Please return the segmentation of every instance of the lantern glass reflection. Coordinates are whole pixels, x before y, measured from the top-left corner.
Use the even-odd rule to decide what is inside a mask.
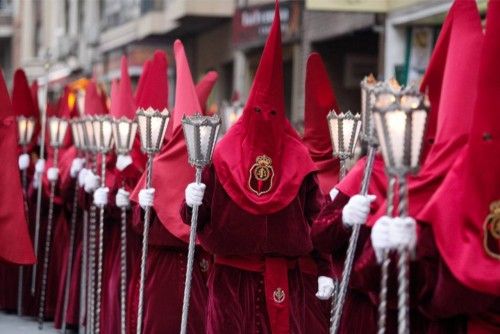
[[[160,150],[167,127],[170,115],[167,109],[163,109],[161,112],[150,107],[145,110],[141,108],[136,113],[141,142],[141,147],[144,152],[150,154],[158,152]]]
[[[32,117],[27,117],[21,116],[17,118],[18,132],[19,142],[18,140],[19,145],[24,146],[28,144],[31,140],[33,136],[35,125],[35,119]]]

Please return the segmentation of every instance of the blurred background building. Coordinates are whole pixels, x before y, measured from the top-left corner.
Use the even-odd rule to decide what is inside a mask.
[[[49,58],[51,65],[49,79],[54,90],[82,76],[95,76],[99,81],[108,82],[119,75],[120,55],[128,55],[131,76],[136,80],[142,71],[142,64],[157,48],[167,51],[170,63],[169,79],[175,83],[175,69],[171,49],[174,39],[179,38],[184,42],[194,77],[199,78],[209,70],[218,70],[219,80],[211,100],[215,109],[225,100],[229,100],[235,91],[245,100],[273,17],[274,0],[0,0],[0,64],[8,79],[16,67],[24,67],[32,80],[43,74],[43,63]],[[359,83],[366,74],[373,73],[380,79],[395,76],[402,83],[418,80],[424,71],[446,13],[453,0],[282,0],[281,5],[285,83],[288,114],[293,123],[299,127],[303,117],[305,64],[310,51],[318,51],[325,61],[342,108],[359,111]],[[486,6],[486,0],[477,0],[483,13]],[[173,100],[174,84],[170,91]]]

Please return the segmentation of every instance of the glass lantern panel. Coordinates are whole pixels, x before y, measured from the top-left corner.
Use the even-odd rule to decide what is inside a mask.
[[[152,148],[155,150],[159,149],[160,146],[163,138],[162,135],[163,134],[162,130],[162,121],[163,123],[162,117],[154,116],[150,118],[151,126],[151,132]]]
[[[103,142],[102,144],[102,148],[107,150],[111,149],[111,148],[113,144],[112,127],[112,123],[111,119],[107,118],[102,120],[102,124],[101,126]]]
[[[420,97],[413,95],[405,95],[400,98],[401,107],[404,109],[417,109],[420,104]]]
[[[411,155],[411,167],[417,167],[419,164],[420,157],[425,129],[426,125],[427,113],[425,110],[416,110],[412,112],[412,132]]]
[[[344,147],[342,149],[344,153],[350,154],[353,148],[352,145],[353,147],[351,140],[353,135],[355,135],[354,131],[356,130],[354,128],[355,122],[353,119],[343,119],[342,122],[342,135],[343,143]]]
[[[85,131],[87,140],[88,140],[88,144],[91,149],[95,148],[95,142],[94,131],[92,121],[91,119],[86,119],[84,122]]]
[[[78,133],[78,128],[77,123],[73,122],[70,123],[71,127],[71,131],[73,142],[75,145],[77,149],[81,148],[80,140]]]
[[[395,96],[392,94],[388,93],[385,93],[378,95],[375,102],[375,106],[379,109],[385,109],[396,101]]]
[[[382,153],[386,166],[391,166],[391,162],[387,149],[388,145],[387,144],[387,140],[388,140],[385,136],[384,128],[383,115],[383,114],[377,112],[373,114],[374,124],[376,129],[378,141],[379,141]]]
[[[22,118],[18,118],[17,122],[18,128],[19,143],[20,145],[24,145],[25,143],[25,130],[27,126],[27,124],[26,119]]]
[[[59,129],[58,136],[59,134],[58,140],[58,144],[61,145],[63,143],[65,135],[66,135],[68,124],[69,122],[66,120],[60,120],[59,125]]]
[[[126,143],[128,150],[131,150],[133,145],[134,140],[136,136],[138,126],[136,122],[134,122],[130,124],[130,135],[128,138],[128,143]]]
[[[150,142],[148,138],[147,129],[147,124],[148,120],[146,116],[142,115],[138,115],[137,117],[140,134],[141,144],[141,145],[145,151],[146,150]]]
[[[213,129],[214,133],[213,141],[214,141],[211,146],[211,150],[209,158],[210,161],[212,158],[215,147],[215,141],[217,141],[218,136],[220,128],[220,121],[219,124],[217,124],[214,130]]]
[[[210,143],[212,126],[203,125],[199,127],[200,141],[200,150],[201,156],[200,158],[205,161],[207,161],[209,157],[210,151]]]
[[[32,139],[34,132],[35,124],[35,120],[33,119],[27,119],[26,135],[25,137],[26,145]]]
[[[102,133],[101,124],[99,120],[98,119],[94,119],[92,122],[95,145],[96,149],[100,149],[102,146]]]
[[[52,146],[57,146],[58,135],[59,127],[59,120],[55,118],[50,118],[49,121],[49,128],[50,142]]]
[[[120,122],[116,121],[113,125],[112,130],[113,128],[113,133],[115,145],[117,149],[121,149],[123,146],[121,143],[121,139],[119,136],[119,127],[122,122]]]
[[[343,152],[343,147],[342,149],[339,145],[339,120],[336,115],[333,118],[329,119],[329,123],[330,135],[333,142],[333,152],[338,153]]]
[[[82,121],[78,121],[77,125],[78,135],[80,139],[81,147],[84,149],[86,149],[88,144],[85,139],[84,128],[84,124]]]
[[[188,152],[190,160],[196,160],[195,140],[195,136],[194,134],[195,130],[195,126],[191,124],[187,123],[183,123],[183,127],[185,138],[187,144]]]
[[[396,168],[402,167],[404,164],[405,140],[405,132],[407,120],[407,115],[404,111],[400,110],[393,111],[387,112],[385,114],[388,131],[390,138],[390,148],[392,155],[394,159],[394,163]]]

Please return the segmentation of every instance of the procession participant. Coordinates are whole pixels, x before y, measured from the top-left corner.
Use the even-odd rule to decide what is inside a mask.
[[[0,203],[0,261],[3,263],[26,265],[35,263],[36,259],[29,234],[26,214],[24,208],[24,202],[18,163],[17,132],[16,114],[14,113],[2,73],[0,71],[0,149],[2,153],[3,161],[3,172],[0,178],[1,199]],[[7,285],[1,284],[2,296],[5,296]]]
[[[171,115],[172,134],[159,155],[155,158],[152,179],[153,189],[144,189],[145,175],[139,181],[131,199],[143,206],[148,205],[153,207],[154,216],[151,227],[150,242],[146,267],[146,276],[144,314],[144,333],[178,332],[180,328],[189,230],[183,223],[179,214],[179,208],[183,199],[184,188],[194,177],[194,170],[186,164],[187,158],[187,149],[181,124],[182,115],[202,114],[201,104],[206,105],[206,101],[217,78],[217,72],[209,72],[195,88],[182,42],[178,40],[173,43],[176,63],[176,94],[174,110]],[[209,261],[198,255],[193,274],[193,302],[190,309],[194,315],[188,325],[188,331],[194,333],[205,333],[206,296],[206,290],[204,272],[208,270]],[[142,224],[143,214],[137,205],[134,210],[134,229],[142,233]],[[138,286],[139,274],[134,273],[131,284]],[[130,297],[136,303],[138,296],[137,288]]]
[[[428,202],[430,197],[436,192],[449,172],[459,153],[468,140],[477,92],[469,87],[477,87],[479,66],[483,41],[480,15],[475,2],[471,0],[456,0],[448,15],[454,18],[450,29],[446,62],[443,73],[437,118],[436,134],[434,142],[419,173],[415,176],[410,177],[408,183],[408,215],[416,218]],[[416,223],[413,218],[397,219],[390,219],[383,217],[375,223],[371,238],[376,252],[381,252],[384,247],[393,247],[414,249],[417,238],[416,231]],[[418,265],[413,265],[414,273],[410,278],[412,296],[410,298],[412,308],[412,321],[417,314],[418,299],[418,286],[422,284],[428,285],[430,281],[425,278],[424,273]],[[388,304],[389,325],[396,325],[397,311],[397,302]],[[369,226],[379,217],[387,211],[384,204],[379,212],[372,217]],[[418,240],[423,244],[430,244],[432,241]],[[396,284],[389,289],[397,290]],[[460,53],[456,53],[457,48],[464,51]],[[395,277],[397,273],[389,273]],[[412,327],[416,325],[414,320]]]
[[[320,209],[323,199],[314,174],[316,168],[300,138],[285,117],[285,108],[279,6],[276,1],[274,19],[243,114],[214,149],[214,163],[203,171],[203,184],[190,183],[186,189],[186,202],[181,208],[184,222],[190,222],[192,205],[200,205],[199,220],[199,239],[203,247],[215,255],[215,263],[208,282],[207,333],[246,333],[250,332],[275,333],[306,333],[304,289],[302,275],[298,265],[298,258],[312,252],[313,248],[309,234],[311,222]]]
[[[320,188],[324,196],[329,196],[329,192],[338,181],[339,171],[339,160],[333,157],[331,141],[326,116],[331,111],[340,112],[335,95],[323,63],[319,54],[313,52],[307,59],[305,90],[305,106],[303,143],[307,146],[310,155],[318,169],[317,174]],[[300,258],[300,267],[304,274],[304,284],[306,288],[306,322],[311,333],[329,333],[329,328],[331,305],[329,301],[331,291],[318,291],[318,280],[329,281],[328,286],[333,286],[332,277],[324,276],[318,277],[318,269],[312,256]],[[331,254],[330,252],[321,255],[327,263],[331,262]]]
[[[12,94],[12,109],[16,117],[37,118],[36,111],[26,76],[22,69],[17,69],[14,74]],[[0,263],[0,279],[2,283],[3,293],[1,294],[0,307],[9,310],[15,310],[17,306],[18,302],[19,268],[21,267],[5,263]],[[28,226],[30,219],[27,205],[28,197],[27,192],[29,183],[31,179],[33,170],[30,155],[34,140],[25,147],[21,147],[17,145],[19,157],[18,160],[19,170],[26,175],[26,179],[22,180],[23,200]],[[22,267],[23,273],[23,297],[27,296],[29,289],[29,266]],[[17,119],[13,119],[15,120],[17,125]]]
[[[421,221],[418,250],[428,282],[422,307],[431,317],[444,320],[447,326],[443,327],[440,331],[449,330],[459,333],[495,333],[500,331],[500,290],[498,284],[500,280],[498,237],[498,200],[500,196],[498,186],[498,170],[500,166],[500,157],[490,152],[498,152],[500,148],[499,140],[500,130],[498,119],[500,103],[498,92],[500,87],[497,76],[499,65],[500,49],[497,40],[500,29],[500,2],[492,1],[488,4],[485,36],[479,64],[477,84],[473,86],[467,85],[469,95],[472,90],[476,92],[468,140],[456,158],[443,183],[417,218]],[[473,72],[468,63],[466,68],[458,69],[467,72]],[[456,298],[449,296],[460,296],[458,304]]]

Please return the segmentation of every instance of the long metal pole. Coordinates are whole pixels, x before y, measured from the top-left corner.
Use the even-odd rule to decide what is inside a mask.
[[[66,333],[67,315],[69,300],[69,296],[71,281],[73,261],[74,248],[76,228],[76,221],[78,210],[78,194],[79,188],[77,179],[75,181],[74,194],[73,198],[71,219],[70,224],[70,235],[68,253],[67,268],[65,285],[64,298],[63,310],[62,329],[62,334]]]
[[[39,159],[44,159],[45,146],[46,126],[46,114],[48,83],[48,72],[49,66],[48,62],[45,66],[45,78],[46,80],[42,96],[41,102],[39,107],[41,112],[41,131],[40,146]],[[36,209],[35,224],[34,247],[35,256],[38,258],[38,252],[39,236],[41,212],[42,190],[42,173],[38,173],[36,172],[39,182],[37,190],[37,200]],[[32,274],[31,287],[31,294],[34,295],[36,287],[37,265],[38,261],[37,260],[33,266]]]
[[[145,277],[147,254],[148,242],[151,210],[149,206],[145,207],[144,225],[141,260],[140,275],[139,297],[138,306],[137,325],[137,329],[136,334],[142,334],[143,305],[144,299],[144,291]],[[147,166],[146,189],[151,187],[152,174],[153,154],[148,154]]]
[[[87,271],[88,275],[87,302],[87,310],[86,317],[87,323],[86,328],[88,333],[92,334],[94,331],[94,308],[95,292],[94,288],[95,280],[95,257],[96,235],[96,206],[92,203],[89,210],[89,214],[90,218],[89,221],[88,254],[88,267]],[[92,171],[95,173],[96,172],[95,161],[95,156],[92,154],[90,154],[89,159]]]
[[[18,269],[18,285],[17,308],[17,312],[18,316],[22,316],[23,304],[23,290],[24,272],[24,268],[21,264]],[[29,223],[29,212],[27,200],[27,169],[22,169],[22,179],[23,195],[24,207],[26,218]],[[27,152],[26,144],[23,147],[23,153]]]
[[[187,330],[187,325],[189,309],[191,286],[193,266],[194,261],[196,238],[197,227],[198,217],[198,211],[199,207],[195,204],[192,209],[192,213],[191,222],[189,243],[188,250],[187,267],[186,274],[184,292],[183,303],[180,334],[186,334]],[[196,167],[196,183],[201,184],[202,168],[200,167]]]
[[[388,269],[390,264],[389,251],[388,249],[385,249],[382,254],[381,277],[380,290],[379,294],[378,317],[378,334],[384,334],[386,330],[387,297],[388,287],[387,288],[388,276]],[[394,209],[394,194],[395,178],[389,175],[389,179],[387,195],[387,216],[392,217]]]
[[[103,255],[104,214],[105,207],[104,205],[99,207],[99,216],[98,249],[98,255],[97,278],[96,298],[95,323],[95,333],[100,334],[100,319],[102,287]],[[101,157],[101,187],[105,187],[106,167],[106,154],[102,152]]]
[[[406,248],[400,248],[398,251],[399,255],[398,264],[398,334],[409,334],[409,281],[408,277],[409,269],[409,250]],[[399,186],[399,215],[405,218],[408,214],[408,191],[407,182],[405,176],[398,176]]]
[[[334,317],[330,333],[334,334],[337,333],[339,327],[346,295],[354,258],[357,243],[361,226],[359,225],[354,225],[350,239],[344,266],[343,273],[339,289],[338,298],[334,310]],[[367,195],[369,183],[370,182],[376,150],[375,146],[369,146],[368,153],[361,189],[361,194],[365,196]]]
[[[44,317],[47,282],[48,269],[50,257],[50,250],[52,230],[53,226],[54,206],[55,189],[56,185],[56,181],[50,181],[50,191],[49,206],[47,228],[46,232],[45,247],[43,267],[42,276],[42,282],[40,294],[39,315],[38,319],[39,325],[39,330],[43,329],[43,325]],[[54,152],[53,164],[55,168],[57,168],[58,162],[58,149],[55,147]],[[41,187],[42,180],[40,179],[39,187]]]
[[[127,246],[126,234],[127,224],[127,208],[122,206],[121,211],[121,244],[120,281],[120,298],[121,306],[120,310],[121,328],[121,334],[126,334],[126,307],[127,273],[127,252],[126,254]]]
[[[83,215],[82,238],[82,257],[81,261],[80,296],[80,306],[79,325],[80,323],[79,333],[87,333],[87,327],[85,323],[86,310],[87,304],[87,289],[88,269],[87,265],[88,243],[88,218],[89,214],[88,210],[84,210]]]

